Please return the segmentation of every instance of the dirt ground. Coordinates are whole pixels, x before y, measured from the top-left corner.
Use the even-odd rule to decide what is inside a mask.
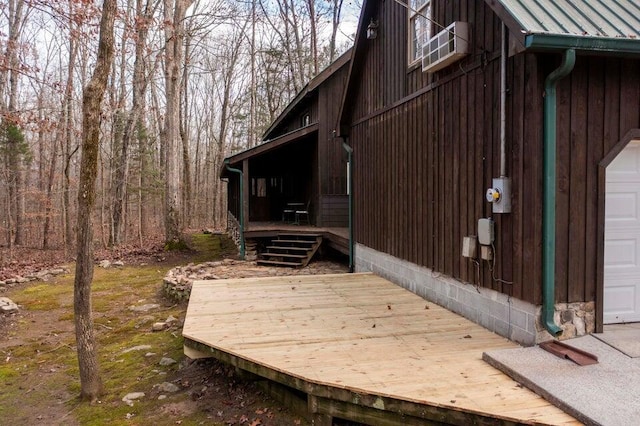
[[[105,392],[104,398],[92,406],[78,400],[79,391],[72,306],[73,273],[58,276],[48,283],[36,282],[0,287],[0,297],[9,297],[21,306],[20,312],[7,315],[0,314],[0,424],[82,425],[86,424],[161,425],[179,424],[188,425],[212,424],[229,425],[306,425],[306,420],[273,400],[262,391],[258,383],[237,375],[233,368],[211,359],[192,361],[182,355],[181,325],[186,311],[186,304],[177,305],[163,297],[158,290],[162,278],[170,268],[202,257],[202,251],[168,255],[158,246],[150,249],[99,256],[124,260],[125,268],[97,269],[94,281],[94,313]],[[65,256],[36,252],[31,258],[27,255],[34,250],[21,253],[20,260],[0,264],[3,279],[23,273],[28,268],[36,269],[56,265]],[[166,330],[156,334],[150,330],[152,323],[172,315],[178,320]],[[121,400],[125,394],[142,390],[146,395],[129,406]],[[158,306],[148,312],[134,312],[129,307],[153,303]],[[157,363],[161,357],[174,358],[177,364],[163,367]],[[152,349],[126,351],[137,345],[149,345]],[[170,392],[157,386],[162,383],[176,385]],[[217,256],[227,256],[231,253],[218,253]]]

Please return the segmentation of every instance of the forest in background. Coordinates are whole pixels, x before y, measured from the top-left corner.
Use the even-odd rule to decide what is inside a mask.
[[[93,216],[95,243],[104,247],[143,243],[146,238],[160,236],[166,241],[175,240],[184,229],[226,227],[226,186],[219,178],[223,158],[231,153],[257,145],[267,127],[306,83],[351,45],[360,3],[341,0],[119,0],[115,26],[115,53],[103,107],[96,204]],[[0,246],[72,251],[75,240],[82,119],[82,94],[94,65],[102,1],[85,0],[10,0],[0,3]]]

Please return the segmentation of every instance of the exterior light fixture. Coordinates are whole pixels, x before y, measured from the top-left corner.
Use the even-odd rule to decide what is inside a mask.
[[[367,39],[376,39],[378,34],[378,23],[372,18],[367,28]]]

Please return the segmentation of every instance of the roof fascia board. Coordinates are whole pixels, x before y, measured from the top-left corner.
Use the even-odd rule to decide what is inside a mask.
[[[273,131],[278,127],[308,94],[316,90],[319,86],[347,63],[351,56],[349,49],[310,81],[308,82],[287,106],[264,133],[263,138],[264,139],[268,138]]]
[[[309,91],[315,90],[318,87],[323,83],[336,72],[344,66],[349,60],[351,56],[351,48],[350,48],[322,71],[308,83]]]
[[[289,114],[309,92],[309,83],[307,83],[281,113],[273,122],[263,135],[262,139],[264,140],[268,138],[270,134],[274,131],[277,126],[282,123]]]
[[[366,28],[370,19],[378,9],[378,0],[364,0],[362,6],[357,28],[355,41],[351,53],[346,83],[344,87],[336,128],[338,137],[342,137],[348,134],[349,123],[346,122],[354,101],[355,96],[351,95],[354,89],[355,77],[360,73],[362,66],[362,58],[365,54],[367,38],[366,37]]]
[[[508,11],[500,1],[496,0],[485,0],[485,2],[493,11],[498,17],[507,27],[510,31],[509,37],[515,37],[520,44],[524,45],[526,40],[526,34],[524,31],[523,25]]]
[[[525,40],[525,47],[528,49],[559,50],[574,49],[582,51],[588,51],[617,54],[625,54],[640,55],[640,40],[630,39],[624,39],[578,36],[554,34],[537,34],[527,34]]]
[[[304,127],[270,140],[266,141],[261,144],[249,149],[225,158],[225,161],[228,161],[230,165],[232,165],[242,161],[259,155],[272,150],[278,147],[318,131],[319,126],[318,122]]]

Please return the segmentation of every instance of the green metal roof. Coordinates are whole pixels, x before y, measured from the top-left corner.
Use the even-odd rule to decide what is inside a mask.
[[[496,0],[513,18],[520,26],[525,39],[525,47],[530,48],[557,49],[575,48],[576,49],[609,52],[640,53],[640,0]]]

